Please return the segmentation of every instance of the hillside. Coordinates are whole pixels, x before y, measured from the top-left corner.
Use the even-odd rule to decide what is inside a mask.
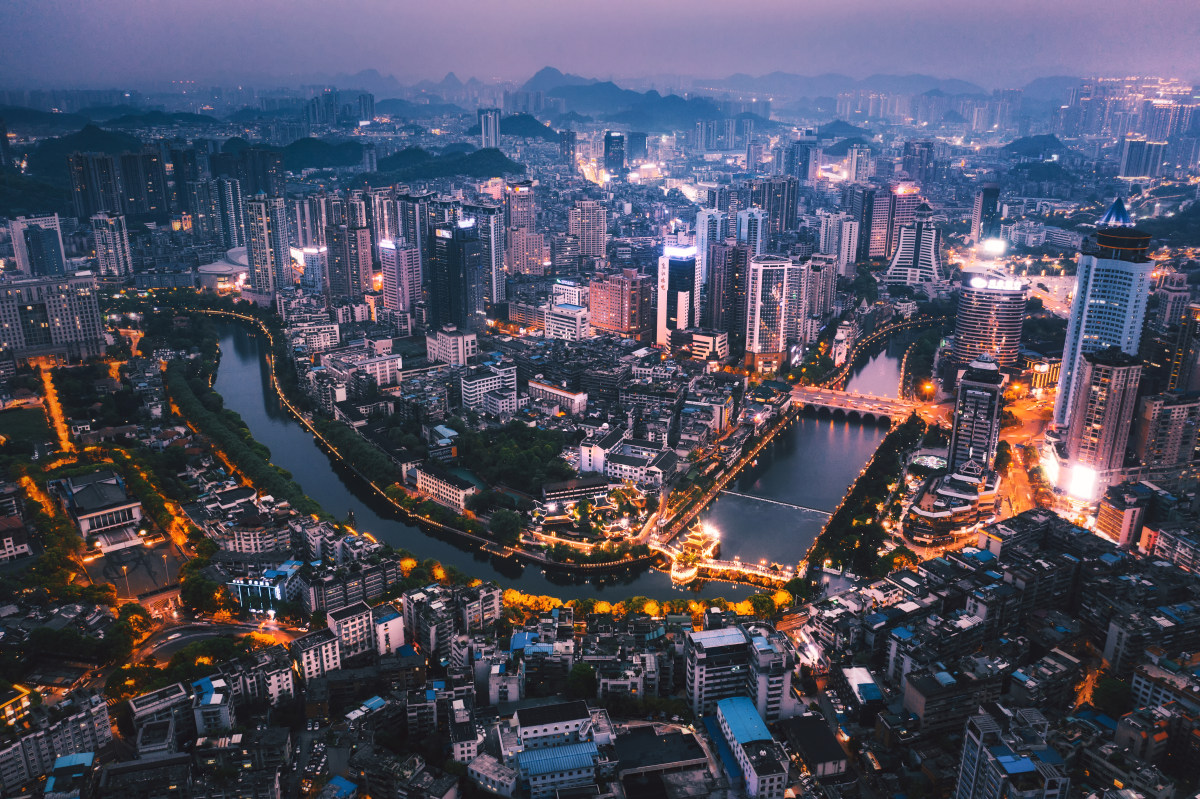
[[[424,119],[448,115],[464,115],[468,113],[465,109],[451,103],[433,103],[423,104],[397,98],[376,101],[375,108],[377,114],[406,119]]]
[[[304,169],[317,168],[327,168],[353,166],[362,162],[362,145],[356,142],[345,141],[333,142],[310,137],[293,142],[282,149],[284,168],[289,171],[297,172]]]
[[[529,114],[516,114],[503,117],[500,122],[500,135],[529,139],[536,138],[551,142],[557,142],[559,138],[557,131],[545,125]],[[477,123],[467,130],[467,135],[476,136],[480,135],[481,131],[480,125]]]
[[[449,153],[441,155],[434,155],[418,147],[411,147],[379,160],[377,173],[367,177],[370,185],[387,185],[400,182],[458,176],[477,178],[488,178],[522,173],[526,170],[523,165],[509,159],[498,150],[492,148],[474,151],[470,153]]]
[[[68,183],[69,179],[67,159],[74,152],[97,152],[115,154],[142,150],[141,140],[129,134],[106,130],[89,124],[76,133],[42,141],[29,156],[29,172],[42,179],[52,182]]]

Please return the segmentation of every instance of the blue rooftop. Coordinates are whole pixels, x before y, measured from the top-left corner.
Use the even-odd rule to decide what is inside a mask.
[[[900,640],[907,640],[912,638],[914,634],[912,631],[905,627],[898,627],[892,630],[892,635]]]
[[[546,748],[527,750],[517,753],[518,769],[524,777],[585,769],[595,765],[599,757],[598,749],[593,741]]]
[[[538,640],[538,634],[529,632],[515,632],[512,637],[510,647],[510,651],[517,651],[525,649],[528,645]]]
[[[721,700],[717,703],[718,715],[724,718],[726,725],[736,742],[743,745],[756,741],[771,740],[771,735],[754,704],[748,697],[734,697]]]
[[[325,792],[332,790],[332,796],[336,799],[353,799],[357,794],[357,785],[340,776],[334,776],[326,785]]]
[[[1118,196],[1111,205],[1101,219],[1097,222],[1097,227],[1101,228],[1110,227],[1132,227],[1133,223],[1132,219],[1127,210],[1122,198]]]
[[[991,753],[995,756],[997,763],[1004,772],[1009,775],[1032,773],[1036,768],[1031,758],[1017,755],[1008,747],[1003,745],[998,745],[990,748]]]

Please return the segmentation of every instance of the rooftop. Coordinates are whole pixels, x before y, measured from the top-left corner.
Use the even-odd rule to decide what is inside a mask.
[[[752,701],[747,697],[734,697],[721,700],[717,703],[718,714],[724,718],[726,724],[736,743],[743,745],[758,741],[773,740],[770,733]]]
[[[521,709],[515,715],[518,726],[524,727],[537,726],[590,719],[590,712],[586,702],[582,701],[574,701]]]
[[[599,757],[597,746],[593,741],[539,749],[521,751],[517,756],[518,766],[521,773],[526,776],[549,774],[564,771],[580,770],[594,767]]]

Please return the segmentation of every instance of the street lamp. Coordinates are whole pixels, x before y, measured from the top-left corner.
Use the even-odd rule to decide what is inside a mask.
[[[164,565],[164,587],[168,584],[170,580],[169,575],[169,570],[167,560],[167,554],[163,552],[162,557]]]
[[[128,565],[122,565],[122,569],[123,571],[127,589],[127,596],[132,598],[132,593],[130,589],[128,578]]]

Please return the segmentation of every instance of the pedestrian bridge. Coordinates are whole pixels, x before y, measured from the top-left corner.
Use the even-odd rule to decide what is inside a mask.
[[[899,399],[811,386],[796,386],[792,392],[791,404],[801,410],[811,409],[821,412],[828,412],[835,416],[847,416],[875,421],[886,419],[895,422],[901,421],[917,407],[915,403]]]

